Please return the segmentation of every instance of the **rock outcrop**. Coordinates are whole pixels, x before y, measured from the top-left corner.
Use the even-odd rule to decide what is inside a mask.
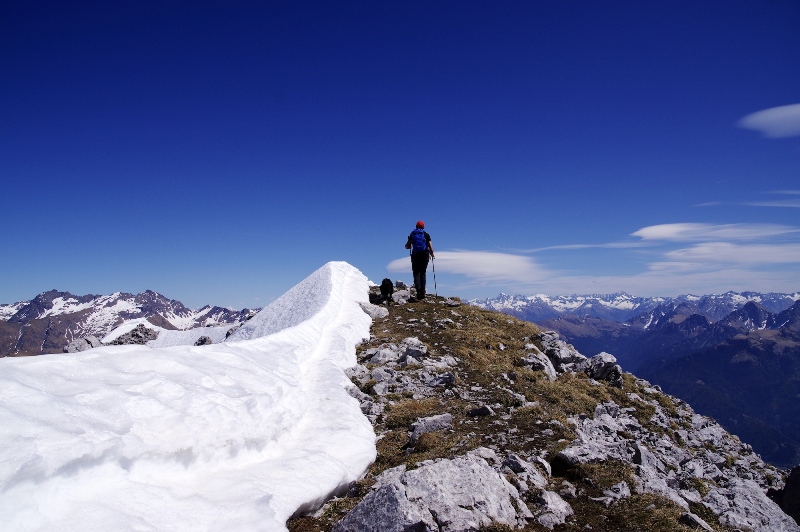
[[[587,360],[580,362],[577,369],[584,372],[591,378],[601,381],[608,381],[612,386],[621,387],[623,382],[622,374],[622,370],[614,356],[608,353],[603,352]]]
[[[195,341],[194,345],[197,346],[209,345],[213,344],[213,340],[208,336],[201,336]]]
[[[441,459],[419,463],[419,468],[409,471],[403,465],[384,471],[377,479],[370,492],[345,518],[334,526],[334,532],[404,532],[410,530],[430,532],[438,531],[449,532],[475,530],[497,523],[513,526],[525,525],[532,515],[516,489],[489,463],[498,463],[498,457],[491,449],[480,448],[453,459]]]
[[[158,332],[140,323],[133,330],[118,337],[109,343],[109,345],[145,345],[148,341],[155,340],[158,336]]]
[[[790,516],[800,525],[800,466],[796,466],[790,472],[783,489],[777,490],[771,490],[768,495],[777,503],[786,514]]]
[[[374,320],[383,318],[387,316],[389,312],[386,308],[371,303],[361,302],[359,304],[364,311],[366,313]]]
[[[74,340],[65,346],[63,350],[66,353],[74,353],[101,346],[102,344],[100,340],[94,336],[91,335],[84,338]]]

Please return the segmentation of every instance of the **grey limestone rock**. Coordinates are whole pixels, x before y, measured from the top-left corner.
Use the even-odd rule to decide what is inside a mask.
[[[551,530],[557,525],[565,524],[566,518],[574,514],[574,512],[570,505],[557,493],[550,491],[543,491],[539,496],[536,502],[542,507],[536,520],[542,525]]]
[[[566,480],[561,483],[558,493],[562,498],[569,499],[574,499],[578,497],[576,488],[573,484]]]
[[[84,338],[89,343],[92,348],[100,347],[104,344],[96,337],[91,335]]]
[[[400,364],[402,368],[403,367],[422,366],[423,362],[419,359],[412,356],[408,356],[403,358]]]
[[[596,406],[594,417],[574,416],[569,419],[578,437],[558,454],[552,462],[554,473],[560,476],[561,471],[581,463],[601,463],[613,459],[631,464],[636,469],[634,490],[638,493],[653,493],[669,498],[689,513],[689,503],[702,503],[718,517],[720,524],[730,527],[764,532],[774,530],[799,531],[800,527],[767,497],[767,489],[775,482],[764,463],[737,439],[731,437],[714,421],[694,413],[684,405],[678,408],[679,415],[693,427],[681,438],[687,446],[676,445],[669,437],[646,430],[630,415],[629,410],[610,402]],[[707,480],[708,493],[703,497],[691,487],[691,479]],[[606,492],[600,502],[611,504],[616,496]],[[659,406],[654,405],[656,410],[653,420],[657,421],[665,415]]]
[[[713,487],[703,500],[703,504],[718,516],[720,524],[734,528],[758,531],[800,531],[800,526],[777,506],[755,482],[738,478],[728,483],[728,488]]]
[[[346,375],[351,379],[355,379],[361,383],[366,382],[370,377],[370,373],[368,369],[364,366],[358,363],[357,365],[344,369]]]
[[[579,363],[577,369],[584,372],[592,378],[596,380],[606,381],[613,386],[622,387],[622,369],[617,363],[617,359],[609,353],[604,352],[585,360]]]
[[[786,514],[794,518],[794,520],[800,525],[800,466],[796,466],[790,472],[783,489],[777,490],[771,490],[768,493],[776,502]]]
[[[631,492],[627,483],[623,481],[610,487],[610,488],[603,491],[603,497],[593,498],[591,499],[603,504],[607,507],[621,499],[631,497]]]
[[[428,350],[424,343],[420,341],[417,337],[407,337],[401,341],[400,347],[404,357],[413,357],[417,359],[420,359],[427,354]]]
[[[410,298],[411,294],[409,290],[405,289],[401,289],[394,292],[392,296],[392,300],[397,304],[406,304]]]
[[[690,512],[686,512],[681,515],[679,520],[681,523],[686,525],[692,528],[700,529],[709,532],[713,532],[713,528],[701,518],[695,514]]]
[[[628,440],[618,435],[632,428],[641,428],[637,420],[626,413],[620,411],[619,407],[613,403],[605,403],[596,407],[594,417],[585,419],[575,418],[569,419],[575,428],[578,437],[557,455],[552,465],[556,467],[564,467],[568,468],[583,463],[599,463],[611,459],[616,459],[627,462],[632,462],[635,455],[635,449]]]
[[[452,429],[453,425],[451,413],[442,414],[419,419],[412,424],[410,428],[410,437],[412,446],[416,444],[420,436],[423,434],[436,431],[442,431]]]
[[[474,531],[494,523],[499,523],[514,527],[523,525],[533,517],[516,489],[504,477],[491,467],[486,457],[495,454],[487,449],[480,449],[456,458],[422,462],[417,469],[406,471],[404,466],[387,470],[379,476],[371,492],[332,529],[337,532],[406,532],[410,531],[431,532],[435,531],[448,532]]]
[[[453,357],[449,355],[445,355],[440,357],[426,357],[423,361],[424,365],[431,368],[438,369],[445,369],[457,366],[458,364],[457,360]]]
[[[374,320],[381,319],[387,317],[389,313],[388,309],[384,307],[376,305],[366,302],[358,302],[363,311]]]
[[[384,412],[385,406],[383,403],[375,401],[372,397],[364,393],[355,386],[351,386],[346,389],[349,395],[350,395],[359,401],[361,411],[370,421],[374,423],[378,417]]]
[[[396,364],[401,360],[402,353],[399,347],[395,344],[389,344],[380,347],[376,350],[369,359],[369,362],[373,364],[380,364],[384,365],[391,364]],[[364,354],[370,353],[368,352]]]
[[[97,347],[99,347],[103,344],[94,336],[87,336],[87,337],[74,340],[68,344],[62,349],[66,353],[74,353],[83,351]]]
[[[502,464],[504,467],[509,469],[519,477],[527,485],[531,485],[540,490],[544,489],[548,485],[547,477],[532,463],[525,460],[514,453],[510,453]]]
[[[540,334],[540,340],[543,347],[543,352],[551,361],[556,371],[560,373],[568,371],[575,371],[577,365],[587,359],[572,346],[568,344],[560,339],[558,333],[554,331],[545,331]]]
[[[536,371],[543,371],[551,382],[557,379],[557,373],[550,359],[542,353],[532,344],[527,344],[526,348],[530,347],[534,349],[534,351],[527,353],[525,357],[522,358],[523,363],[527,366]]]

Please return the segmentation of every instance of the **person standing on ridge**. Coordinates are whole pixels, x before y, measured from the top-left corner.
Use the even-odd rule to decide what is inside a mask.
[[[405,248],[410,250],[411,261],[417,300],[424,300],[426,293],[426,270],[430,258],[435,258],[430,235],[424,231],[424,222],[420,220],[416,224],[415,230],[411,232],[405,245]]]

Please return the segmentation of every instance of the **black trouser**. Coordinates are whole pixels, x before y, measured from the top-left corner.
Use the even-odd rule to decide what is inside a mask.
[[[411,253],[412,270],[414,278],[414,283],[418,298],[422,298],[425,297],[426,291],[426,271],[429,260],[429,255],[427,251],[424,252]]]

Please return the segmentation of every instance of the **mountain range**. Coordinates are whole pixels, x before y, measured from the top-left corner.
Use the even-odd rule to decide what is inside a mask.
[[[688,294],[675,297],[636,297],[623,292],[604,295],[595,294],[589,295],[550,296],[541,294],[530,296],[501,294],[495,298],[473,299],[470,303],[482,308],[499,311],[536,323],[561,316],[579,316],[604,319],[619,322],[637,318],[640,324],[644,319],[644,328],[647,328],[649,315],[655,316],[666,309],[673,308],[683,305],[708,318],[712,321],[717,321],[751,301],[772,312],[779,312],[791,306],[795,301],[800,300],[800,292],[792,294],[777,293],[735,292],[699,296]]]
[[[189,309],[180,302],[150,290],[137,294],[119,292],[109,295],[90,295],[77,296],[67,292],[51,290],[43,293],[28,301],[0,305],[0,356],[19,356],[58,353],[74,339],[90,336],[101,338],[123,322],[143,318],[154,325],[169,330],[183,330],[222,324],[232,324],[244,321],[257,311],[250,309],[238,310],[208,305],[196,310]]]
[[[800,294],[762,294],[754,292],[728,293],[719,295],[681,296],[674,298],[636,298],[623,293],[606,296],[534,297],[501,295],[493,299],[473,301],[479,306],[503,311],[557,331],[580,351],[589,355],[605,351],[614,354],[623,368],[663,387],[665,391],[691,403],[698,411],[715,418],[727,429],[743,438],[769,461],[784,468],[800,463],[800,410],[797,405],[800,398]]]
[[[153,292],[121,298],[54,293],[35,302],[3,306],[3,323],[31,323],[84,313],[109,323],[114,312],[127,321],[105,337],[147,320],[199,324],[195,330],[160,330],[157,345],[102,346],[70,355],[2,359],[3,422],[15,429],[3,433],[0,511],[11,529],[25,528],[32,514],[47,528],[74,528],[90,515],[118,530],[139,526],[165,530],[189,522],[198,530],[223,528],[307,531],[472,530],[708,530],[799,531],[800,466],[787,473],[763,462],[752,447],[649,382],[623,372],[612,355],[583,356],[553,332],[442,296],[415,302],[400,288],[386,307],[366,303],[381,296],[359,271],[344,263],[329,263],[242,325],[210,327],[219,320],[209,311],[192,311]],[[776,314],[749,302],[727,317],[724,326],[749,329],[705,356],[717,362],[693,384],[713,386],[732,359],[761,394],[781,368],[789,385],[798,378],[785,354],[798,327],[797,304]],[[674,312],[650,323],[647,330],[697,319]],[[197,344],[195,335],[225,332],[226,338]],[[788,421],[799,419],[796,410],[781,409]]]

